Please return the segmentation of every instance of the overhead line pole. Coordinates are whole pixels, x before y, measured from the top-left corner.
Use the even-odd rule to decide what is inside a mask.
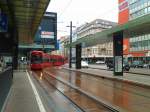
[[[70,46],[69,51],[69,68],[72,68],[72,47]],[[74,26],[72,26],[72,21],[70,21],[70,26],[66,26],[69,27],[70,27],[70,44],[72,43],[72,27],[76,27]]]

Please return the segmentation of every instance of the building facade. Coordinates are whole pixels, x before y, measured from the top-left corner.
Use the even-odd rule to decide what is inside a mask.
[[[150,0],[119,0],[119,14],[118,23],[121,24],[125,24],[127,22],[143,16],[149,14],[150,14]],[[129,42],[127,42],[123,45],[125,46],[124,49],[126,49],[126,52],[124,52],[124,55],[130,57],[137,59],[142,59],[143,61],[143,58],[148,58],[149,60],[150,54],[150,34],[146,33],[144,33],[140,35],[134,35],[130,37],[125,37],[125,39]]]
[[[59,49],[51,52],[53,53],[51,54],[56,54],[61,55],[67,57],[69,56],[69,49],[64,46],[68,44],[69,44],[69,36],[68,35],[66,36],[62,36],[59,40]]]
[[[86,47],[86,44],[82,49],[82,58],[86,58],[90,60],[88,61],[92,61],[91,62],[99,60],[103,60],[107,57],[112,57],[113,55],[113,42],[107,42],[109,43],[98,44],[94,46],[90,47]],[[89,23],[87,23],[81,26],[76,29],[76,35],[77,39],[81,39],[80,38],[92,35],[102,31],[113,27],[117,25],[117,23],[105,20],[99,19],[97,19]]]

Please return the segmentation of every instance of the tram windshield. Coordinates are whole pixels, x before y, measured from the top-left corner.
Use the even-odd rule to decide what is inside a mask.
[[[31,63],[33,64],[37,64],[42,63],[42,56],[38,55],[32,55],[31,58]]]

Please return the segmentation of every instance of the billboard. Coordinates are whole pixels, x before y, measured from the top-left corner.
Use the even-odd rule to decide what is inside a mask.
[[[46,12],[43,17],[36,33],[34,41],[36,44],[49,45],[53,45],[56,50],[57,42],[57,13],[47,12]]]

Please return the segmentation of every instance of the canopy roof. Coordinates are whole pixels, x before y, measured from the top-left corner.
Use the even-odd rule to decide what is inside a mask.
[[[9,23],[10,26],[13,26],[13,28],[17,28],[18,33],[19,37],[19,43],[31,43],[34,37],[34,35],[38,27],[43,16],[50,1],[51,0],[0,0],[0,7],[2,11],[8,15]]]
[[[110,29],[102,31],[103,32],[99,32],[95,34],[86,36],[79,39],[71,44],[66,45],[66,47],[72,47],[70,46],[74,47],[77,44],[81,43],[85,43],[84,44],[86,47],[91,46],[102,43],[110,41],[112,41],[113,34],[117,32],[122,31],[124,32],[124,37],[130,37],[134,35],[140,35],[146,33],[150,33],[150,14],[143,16],[136,19],[132,20],[125,24],[121,25],[119,25]]]

